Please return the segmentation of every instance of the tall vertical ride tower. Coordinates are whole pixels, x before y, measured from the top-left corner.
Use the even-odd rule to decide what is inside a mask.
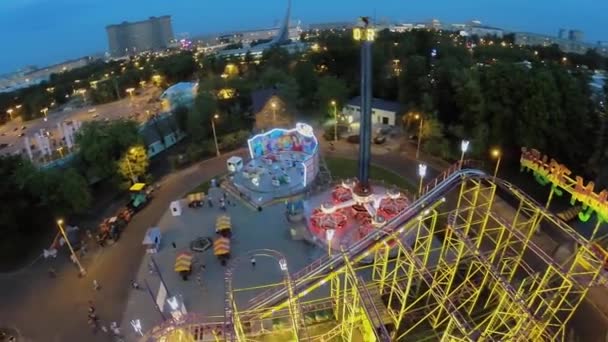
[[[358,174],[358,182],[354,190],[355,194],[361,197],[366,197],[371,194],[371,188],[369,182],[369,172],[371,156],[371,125],[372,77],[372,44],[375,37],[375,30],[370,26],[368,17],[361,18],[363,25],[352,30],[354,39],[361,42],[361,80],[360,84],[361,102],[360,131],[359,157]]]

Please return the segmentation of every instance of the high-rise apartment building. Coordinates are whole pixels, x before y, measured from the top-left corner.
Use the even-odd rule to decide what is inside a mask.
[[[117,57],[149,50],[156,50],[168,47],[173,37],[173,33],[171,21],[171,17],[167,15],[159,17],[151,17],[147,20],[132,22],[124,22],[120,24],[106,26],[106,31],[108,36],[109,52],[111,56]]]
[[[578,30],[570,30],[569,33],[568,39],[573,41],[582,42],[584,39],[584,34],[582,31]]]

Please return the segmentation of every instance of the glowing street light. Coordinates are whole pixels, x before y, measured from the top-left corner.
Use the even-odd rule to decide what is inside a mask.
[[[272,101],[274,102],[271,102],[271,106],[273,110],[273,124],[276,124],[276,106],[277,108],[276,102]]]
[[[131,154],[135,154],[136,150],[134,147],[132,148],[130,148],[126,157],[126,158],[128,169],[132,183],[134,184],[138,181],[137,180],[133,172],[132,167],[130,161],[130,156]]]
[[[46,121],[49,119],[47,119],[48,109],[49,111],[48,107],[44,107],[46,108],[42,108],[40,111],[42,114],[43,112],[44,118],[43,120]]]
[[[144,336],[143,335],[142,327],[140,319],[130,320],[131,325],[136,333],[140,335],[140,336]]]
[[[10,115],[9,116],[10,120],[14,119],[12,118],[12,114],[14,111],[14,109],[10,108],[5,112],[8,112],[6,113]]]
[[[419,158],[419,154],[421,142],[423,128],[423,124],[424,118],[419,114],[415,114],[414,118],[417,120],[420,120],[419,128],[417,146],[415,159],[416,158],[417,161]]]
[[[465,153],[467,152],[470,142],[467,140],[462,140],[461,143],[461,155],[459,167],[462,169],[464,158]]]
[[[280,269],[285,272],[288,270],[287,263],[285,259],[280,259],[279,262]]]
[[[335,230],[333,229],[326,229],[326,236],[328,251],[328,257],[332,258],[331,257],[331,242],[334,236],[335,232]]]
[[[211,123],[214,140],[215,145],[216,149],[216,153],[218,157],[221,155],[220,152],[217,138],[215,126],[215,119],[218,119],[220,115],[216,114],[211,118]]]
[[[132,101],[133,97],[133,93],[135,90],[136,89],[132,87],[130,88],[125,89],[125,90],[129,95]]]
[[[492,149],[491,154],[492,157],[497,159],[496,166],[495,164],[495,169],[493,175],[493,181],[495,182],[497,175],[498,169],[499,171],[499,167],[501,160],[501,156],[502,158],[501,152],[499,149],[495,148],[496,149]]]
[[[334,141],[337,141],[338,139],[337,135],[338,127],[337,108],[337,104],[335,100],[331,100],[331,102],[330,103],[333,108],[333,112],[335,121],[334,128]]]
[[[152,79],[154,83],[158,86],[159,86],[162,80],[162,76],[158,74],[156,74],[152,76]]]
[[[427,170],[427,166],[424,164],[419,164],[418,167],[418,173],[420,177],[419,188],[419,198],[422,194],[422,190],[423,178],[425,177]]]
[[[69,248],[75,263],[77,264],[79,271],[80,275],[82,276],[86,275],[86,271],[81,264],[65,232],[63,225],[64,221],[62,219],[58,219],[57,221],[57,225],[65,241]]]

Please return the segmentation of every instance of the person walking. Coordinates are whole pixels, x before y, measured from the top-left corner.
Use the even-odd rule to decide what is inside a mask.
[[[99,291],[101,288],[97,280],[93,280],[93,282],[94,290]]]
[[[131,287],[136,290],[139,290],[140,288],[139,284],[134,280],[132,280],[131,283]]]
[[[250,260],[252,267],[253,268],[255,269],[256,263],[255,257],[253,255]]]

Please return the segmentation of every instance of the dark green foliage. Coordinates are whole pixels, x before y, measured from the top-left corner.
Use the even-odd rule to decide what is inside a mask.
[[[106,122],[98,121],[85,122],[76,136],[76,142],[79,147],[79,157],[89,178],[93,180],[98,179],[115,176],[117,172],[116,161],[118,161],[129,148],[141,143],[141,136],[139,135],[137,122],[132,121],[120,120]]]

